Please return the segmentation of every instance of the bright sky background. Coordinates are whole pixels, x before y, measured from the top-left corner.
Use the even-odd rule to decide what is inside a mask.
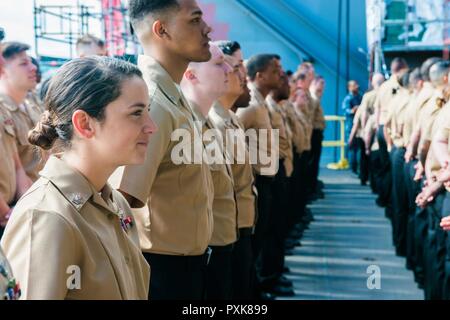
[[[0,26],[4,28],[6,33],[5,41],[18,41],[26,43],[32,46],[30,54],[35,56],[34,26],[33,7],[33,0],[0,0]],[[39,45],[39,51],[41,55],[61,57],[70,57],[70,50],[68,45],[40,40]],[[100,12],[100,1],[96,0],[36,0],[38,5],[72,5],[76,6],[78,2],[87,6],[93,6],[93,12]],[[47,30],[59,31],[59,22],[54,19],[47,19]],[[101,26],[93,23],[90,32],[97,36],[101,36]]]

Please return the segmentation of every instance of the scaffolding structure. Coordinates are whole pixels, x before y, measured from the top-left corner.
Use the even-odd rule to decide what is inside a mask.
[[[369,43],[371,51],[371,55],[370,68],[371,72],[380,72],[388,76],[388,69],[386,60],[394,55],[400,55],[408,57],[413,61],[415,56],[420,60],[427,56],[434,56],[441,55],[448,60],[448,55],[450,44],[450,0],[442,0],[438,7],[435,5],[440,1],[426,0],[367,0],[367,5],[373,10],[377,10],[376,14],[372,14],[372,24],[369,28]],[[430,7],[434,7],[438,14],[428,18],[420,17],[419,13],[423,14],[417,7],[418,1],[422,1],[421,4],[430,3]],[[424,40],[425,35],[434,36],[433,42]],[[434,30],[440,30],[437,32],[431,32]]]
[[[131,29],[128,16],[128,10],[121,0],[100,0],[97,7],[86,5],[77,0],[75,4],[69,5],[41,5],[38,0],[34,0],[34,21],[35,43],[36,55],[42,58],[42,43],[48,41],[64,45],[67,51],[67,57],[72,58],[75,56],[75,47],[77,39],[83,35],[93,33],[104,41],[109,55],[118,57],[127,56],[136,56],[139,52],[139,47],[138,42]]]

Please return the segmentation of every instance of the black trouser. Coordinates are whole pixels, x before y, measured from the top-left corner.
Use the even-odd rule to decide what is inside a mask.
[[[427,238],[428,224],[428,215],[427,208],[416,207],[414,218],[414,249],[416,262],[415,271],[416,281],[420,284],[424,284],[425,274],[425,263],[424,258],[425,242]],[[415,170],[411,169],[410,175],[415,174]],[[420,183],[420,189],[424,185],[422,180]]]
[[[275,178],[259,175],[255,175],[255,185],[257,189],[258,193],[257,201],[258,213],[258,218],[256,222],[255,231],[252,241],[253,255],[255,260],[258,260],[265,240],[265,235],[267,231],[268,223],[269,219],[272,200],[272,184]]]
[[[357,157],[359,165],[359,178],[362,184],[368,183],[367,182],[369,178],[369,159],[365,151],[365,144],[363,139],[361,138],[356,138],[355,140],[357,151]]]
[[[404,166],[405,164],[404,157],[406,150],[405,148],[401,148],[393,147],[391,152],[392,166],[392,198],[393,216],[394,234],[397,252],[398,255],[402,256],[406,256],[407,240],[408,212],[408,199],[406,183],[404,176]]]
[[[305,211],[307,200],[307,186],[305,177],[307,176],[307,163],[308,159],[306,154],[304,152],[300,155],[294,150],[293,164],[294,168],[290,181],[289,193],[290,199],[290,217],[288,220],[288,229],[290,229],[295,225],[300,222],[302,218]]]
[[[443,286],[445,275],[445,254],[446,250],[445,231],[440,226],[440,222],[442,218],[442,208],[445,197],[445,192],[440,192],[435,198],[433,202],[428,205],[428,224],[427,239],[424,252],[425,262],[425,298],[428,300],[442,300]]]
[[[444,233],[445,245],[445,252],[444,269],[445,267],[443,286],[443,298],[450,301],[450,240],[449,233],[445,231]],[[450,193],[445,191],[445,197],[442,210],[441,216],[444,217],[450,216]]]
[[[315,192],[316,191],[312,189],[313,185],[313,180],[312,157],[312,152],[313,151],[309,150],[308,151],[304,151],[302,154],[302,161],[304,161],[305,169],[304,183],[304,187],[306,192],[306,197],[307,197]]]
[[[280,160],[279,168],[272,185],[272,192],[273,198],[269,220],[269,225],[266,234],[266,240],[263,245],[261,260],[261,271],[259,275],[262,282],[268,282],[272,283],[282,274],[284,266],[284,247],[286,236],[286,224],[288,215],[289,187],[283,160]]]
[[[379,145],[379,151],[380,159],[382,166],[379,171],[379,175],[381,186],[379,193],[379,198],[385,205],[390,206],[390,198],[392,186],[392,180],[390,162],[390,158],[385,139],[383,131],[384,126],[379,126],[377,133],[377,137]]]
[[[207,268],[207,272],[206,283],[207,287],[206,292],[206,300],[232,300],[232,270],[233,244],[225,246],[210,246],[212,250],[210,261]]]
[[[313,192],[318,191],[318,180],[320,168],[320,162],[322,150],[322,142],[324,137],[323,134],[323,130],[318,129],[314,129],[312,133],[311,144],[311,170],[312,168],[311,177],[311,188]]]
[[[381,178],[383,166],[380,157],[380,152],[377,150],[370,152],[369,161],[370,171],[369,175],[371,188],[374,193],[379,194],[382,187],[381,185],[381,181],[380,176]]]
[[[251,276],[253,263],[252,246],[252,228],[241,228],[239,234],[240,235],[239,239],[235,244],[233,249],[232,266],[233,271],[232,274],[233,279],[232,282],[232,300],[245,300],[252,299],[252,294],[251,287],[252,278]]]
[[[206,284],[206,274],[209,255],[206,253],[200,256],[176,256],[155,254],[143,252],[143,255],[151,267],[151,276],[150,283],[149,298],[153,300],[202,300],[205,298]]]
[[[407,265],[414,270],[416,280],[422,284],[423,284],[423,275],[421,276],[417,274],[416,266],[417,266],[416,248],[415,239],[415,227],[416,205],[415,201],[417,196],[420,192],[420,182],[413,181],[414,176],[412,175],[415,171],[414,167],[417,163],[417,160],[411,160],[410,162],[404,164],[404,179],[406,187],[407,192],[408,204],[408,208],[407,237],[407,245],[406,249],[407,257]]]

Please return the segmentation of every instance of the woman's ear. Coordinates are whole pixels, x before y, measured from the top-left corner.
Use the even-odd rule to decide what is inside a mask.
[[[88,139],[92,138],[94,136],[95,130],[92,124],[91,118],[85,111],[81,110],[76,110],[72,116],[72,121],[74,129],[74,133],[75,133],[80,136],[85,138]]]

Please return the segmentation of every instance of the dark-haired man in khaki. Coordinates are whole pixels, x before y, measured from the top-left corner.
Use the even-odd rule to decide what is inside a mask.
[[[209,167],[204,161],[195,162],[191,154],[184,154],[180,164],[172,152],[177,145],[185,142],[178,138],[172,138],[172,134],[179,132],[186,133],[192,139],[188,142],[191,150],[196,150],[193,137],[201,135],[201,128],[191,107],[185,98],[179,86],[189,62],[205,62],[211,58],[209,39],[210,28],[203,19],[201,10],[195,0],[130,0],[129,5],[131,22],[144,50],[144,55],[139,57],[138,64],[143,73],[149,90],[151,102],[150,111],[151,116],[159,128],[149,143],[145,165],[125,167],[123,171],[118,173],[120,181],[119,188],[133,207],[138,208],[147,204],[148,209],[141,210],[137,217],[141,246],[145,256],[151,267],[150,297],[154,299],[185,300],[204,299],[206,270],[209,259],[209,248],[213,227],[213,185]],[[199,151],[203,153],[202,144]]]

